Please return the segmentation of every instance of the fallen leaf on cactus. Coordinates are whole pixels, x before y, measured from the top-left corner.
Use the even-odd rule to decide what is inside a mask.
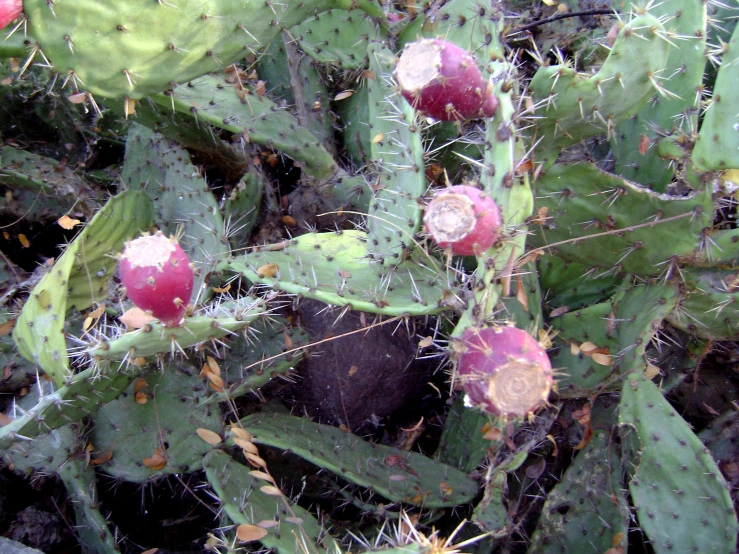
[[[279,523],[279,522],[275,520],[260,520],[256,525],[261,528],[268,529],[275,527],[280,524]]]
[[[275,263],[270,263],[262,266],[257,269],[257,274],[259,278],[272,278],[276,276],[279,269],[279,265]]]
[[[353,90],[347,90],[342,92],[335,95],[334,100],[338,101],[349,98],[353,95]]]
[[[579,444],[575,448],[575,450],[581,450],[587,446],[591,442],[593,435],[593,428],[589,426],[585,428],[585,429],[583,438]]]
[[[254,525],[246,524],[239,524],[236,529],[236,537],[242,542],[250,542],[257,541],[265,537],[269,533],[266,529]]]
[[[100,455],[90,459],[90,463],[93,465],[100,465],[107,462],[111,460],[113,456],[112,450],[104,453]]]
[[[249,453],[254,455],[258,455],[258,450],[256,446],[252,442],[236,437],[238,438],[234,438],[234,443],[242,449],[245,453]]]
[[[196,432],[200,438],[206,442],[206,443],[214,446],[220,444],[222,440],[219,434],[211,430],[202,428],[197,428]]]
[[[165,466],[166,462],[166,456],[165,451],[162,447],[157,447],[154,452],[153,457],[144,458],[142,461],[145,467],[153,470],[157,470],[161,469]]]
[[[250,433],[242,428],[233,426],[231,428],[231,433],[236,437],[238,437],[246,440],[251,441],[253,437]]]
[[[118,318],[127,328],[138,329],[143,327],[157,318],[137,307],[133,307],[128,310]]]
[[[77,219],[72,218],[67,215],[64,215],[56,221],[60,226],[66,230],[70,230],[81,223],[81,221]]]
[[[257,470],[251,470],[249,473],[251,476],[256,478],[262,480],[270,482],[274,484],[275,482],[273,477],[269,474],[268,473]]]
[[[16,321],[16,319],[11,319],[1,324],[0,325],[0,336],[6,335],[10,333],[13,329],[15,325]]]
[[[278,488],[274,486],[270,485],[260,486],[260,491],[264,493],[265,494],[273,496],[283,496],[283,495],[282,491]]]

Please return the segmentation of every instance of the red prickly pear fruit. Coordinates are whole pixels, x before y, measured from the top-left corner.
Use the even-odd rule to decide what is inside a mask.
[[[0,30],[5,27],[11,22],[20,16],[23,10],[23,5],[21,0],[0,0]]]
[[[120,259],[120,270],[121,280],[127,291],[128,297],[140,308],[149,312],[166,326],[176,326],[182,321],[192,294],[194,283],[194,276],[188,257],[176,240],[168,238],[159,232],[154,235],[145,235],[127,243]]]
[[[415,42],[407,44],[396,66],[395,77],[405,99],[418,111],[432,118],[442,121],[459,121],[494,116],[499,102],[493,92],[492,84],[484,78],[474,58],[470,53],[453,43],[442,39],[423,39]]]
[[[439,191],[425,209],[424,222],[426,231],[433,241],[443,249],[451,249],[452,253],[467,256],[481,254],[493,245],[500,235],[502,223],[500,210],[491,197],[475,187],[467,185],[457,185]]]
[[[553,382],[551,363],[545,351],[533,337],[524,331],[511,326],[495,326],[481,329],[468,329],[454,349],[460,353],[457,363],[457,373],[468,400],[473,406],[493,415],[505,417],[522,417],[533,412],[547,401]]]

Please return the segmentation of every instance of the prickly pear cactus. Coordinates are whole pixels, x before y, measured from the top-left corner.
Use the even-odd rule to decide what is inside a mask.
[[[298,2],[24,0],[23,13],[0,32],[0,180],[4,201],[0,206],[0,392],[0,459],[27,478],[59,473],[68,491],[83,550],[182,548],[116,533],[117,514],[96,494],[96,476],[181,491],[209,512],[200,547],[219,552],[264,548],[287,554],[349,551],[418,552],[626,552],[640,534],[655,552],[733,552],[739,527],[731,495],[738,475],[719,414],[739,399],[731,386],[738,326],[739,265],[736,7],[730,3],[666,0],[658,5],[619,0],[609,10],[570,0],[560,4],[484,0],[382,4],[367,0],[310,0]],[[333,390],[331,375],[300,370],[303,357],[320,367],[323,344],[338,339],[330,330],[309,340],[310,316],[300,303],[308,297],[340,318],[359,311],[352,340],[376,340],[364,330],[383,326],[394,341],[413,339],[428,373],[404,373],[402,390],[419,391],[398,413],[367,415],[368,437],[307,419],[301,386],[373,405],[368,391]],[[176,236],[192,262],[195,290],[182,316],[162,322],[132,307],[130,283],[116,261],[128,239],[158,231]],[[471,89],[432,99],[448,113],[462,94],[485,94],[495,109],[472,111],[470,121],[439,122],[417,111],[398,86],[407,70],[445,80],[439,68],[397,63],[412,43],[441,37],[479,70]],[[460,227],[459,213],[433,204],[447,187],[470,191],[473,219],[467,229],[495,220],[495,231],[459,249],[436,234],[436,223]],[[349,372],[382,370],[388,354],[377,347],[375,360],[348,350]],[[504,356],[493,342],[469,340],[509,330],[518,345]],[[707,392],[713,382],[723,383],[696,415],[681,393]],[[496,398],[506,406],[519,397],[535,399],[515,412],[479,399]],[[422,87],[423,93],[466,84],[445,82]],[[485,368],[470,385],[469,359]],[[398,376],[377,375],[392,395]],[[509,369],[526,361],[527,375]]]

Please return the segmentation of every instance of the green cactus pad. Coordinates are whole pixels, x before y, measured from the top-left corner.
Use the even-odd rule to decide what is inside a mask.
[[[294,100],[296,116],[300,124],[316,136],[329,152],[335,154],[333,119],[330,108],[330,94],[328,86],[328,81],[320,69],[319,64],[301,50],[288,32],[283,32],[282,36],[286,51],[288,67]],[[343,14],[348,13],[343,10],[337,10]],[[366,16],[364,12],[358,12]]]
[[[479,489],[476,482],[457,469],[432,460],[423,455],[367,442],[360,438],[337,428],[314,423],[304,418],[275,414],[255,414],[241,420],[243,427],[253,435],[254,442],[288,450],[320,467],[327,469],[348,481],[371,489],[392,501],[418,504],[428,508],[460,505],[471,501]]]
[[[595,275],[603,275],[611,271],[622,271],[645,275],[670,274],[672,260],[682,257],[691,258],[701,243],[703,229],[712,225],[713,207],[710,190],[706,189],[686,196],[674,197],[660,194],[605,172],[590,164],[580,163],[572,165],[557,164],[544,173],[537,181],[538,208],[548,208],[548,219],[545,223],[531,227],[534,232],[529,241],[530,246],[543,247],[564,241],[572,241],[556,245],[558,256],[601,269]]]
[[[128,239],[136,237],[141,231],[149,228],[152,220],[152,204],[143,192],[130,191],[124,192],[112,198],[75,240],[73,244],[79,243],[75,256],[75,263],[69,275],[67,283],[68,292],[67,301],[68,309],[73,307],[81,311],[108,297],[108,284],[117,266],[116,256],[123,248],[124,244]]]
[[[151,204],[142,192],[128,191],[110,199],[72,243],[68,245],[62,255],[31,292],[16,323],[13,333],[19,351],[25,358],[38,364],[60,386],[69,374],[69,364],[63,330],[66,311],[73,306],[83,310],[107,294],[106,285],[113,273],[116,261],[109,255],[120,250],[124,241],[136,235],[151,224]]]
[[[230,341],[226,356],[218,361],[221,371],[221,376],[225,383],[223,392],[214,392],[204,401],[208,403],[224,402],[239,396],[254,392],[275,377],[286,374],[302,359],[303,351],[288,352],[309,344],[310,338],[302,329],[292,327],[285,319],[277,317],[259,319],[248,327],[248,334]]]
[[[169,89],[172,82],[182,82],[222,68],[264,47],[285,28],[289,28],[318,12],[334,7],[349,8],[355,3],[342,0],[312,0],[277,4],[270,2],[246,5],[236,0],[183,0],[176,2],[150,2],[146,0],[112,0],[108,2],[56,0],[52,6],[44,0],[25,0],[24,7],[30,32],[42,47],[45,55],[63,76],[70,86],[104,97],[115,98],[125,96],[137,99]],[[359,6],[378,17],[382,11],[370,2],[358,2]]]
[[[464,472],[469,473],[482,464],[489,453],[494,451],[503,445],[502,441],[495,441],[485,438],[485,428],[491,426],[491,416],[479,410],[470,409],[464,405],[464,395],[460,394],[455,400],[449,412],[445,421],[440,443],[436,456],[441,462],[457,468]]]
[[[555,341],[558,349],[551,359],[553,367],[559,369],[564,374],[557,384],[558,393],[565,398],[578,398],[591,395],[609,382],[617,389],[620,385],[617,369],[605,360],[598,358],[603,363],[599,363],[591,356],[587,356],[581,352],[573,353],[570,344],[578,345],[590,341],[602,349],[608,349],[610,356],[619,352],[618,339],[614,324],[615,314],[615,298],[610,301],[597,304],[573,311],[552,319],[552,327],[559,333]],[[614,330],[609,333],[609,328],[613,326]]]
[[[668,321],[673,325],[691,334],[702,338],[716,340],[735,340],[739,332],[739,272],[735,270],[685,268],[680,272],[683,280],[684,293],[676,310],[667,317]]]
[[[129,130],[126,146],[126,156],[121,178],[126,186],[135,190],[144,190],[151,197],[155,212],[154,222],[163,233],[174,236],[182,229],[181,245],[198,271],[193,288],[198,298],[208,273],[212,271],[216,263],[226,258],[230,250],[222,216],[215,198],[199,171],[192,163],[188,152],[179,144],[137,124],[133,124]]]
[[[228,239],[233,251],[239,252],[247,246],[252,230],[256,222],[261,203],[265,180],[261,173],[249,172],[235,186],[226,200],[223,208],[226,225]]]
[[[739,442],[739,413],[735,410],[731,409],[710,422],[707,427],[700,432],[698,436],[701,441],[710,451],[714,459],[718,462],[729,462],[733,460],[737,453],[737,442]]]
[[[76,168],[62,164],[56,160],[38,155],[8,146],[2,146],[0,150],[0,183],[11,187],[30,191],[37,194],[41,193],[53,199],[69,200],[64,203],[75,204],[75,210],[83,212],[86,216],[91,217],[95,214],[105,200],[81,175]]]
[[[368,258],[367,235],[359,231],[341,231],[333,233],[309,233],[277,245],[267,247],[221,264],[220,269],[243,273],[250,281],[338,306],[349,306],[355,310],[390,315],[421,315],[437,313],[449,305],[452,286],[441,269],[439,261],[415,251],[412,258],[392,269],[384,269]]]
[[[689,425],[665,399],[657,386],[646,378],[642,369],[638,366],[624,379],[619,417],[625,447],[624,462],[634,468],[629,490],[641,526],[656,554],[665,554],[676,551],[729,553],[734,551],[738,531],[737,519],[727,485],[718,467],[708,451],[691,429]]]
[[[426,189],[425,167],[420,129],[411,106],[404,100],[393,83],[391,75],[395,67],[395,55],[381,43],[371,43],[368,48],[371,75],[368,80],[369,122],[371,126],[370,163],[377,177],[373,179],[373,195],[368,213],[368,252],[376,259],[386,265],[396,264],[403,260],[407,251],[411,249],[414,235],[420,230],[422,215],[419,200]]]
[[[546,306],[556,309],[566,307],[572,310],[584,307],[602,300],[610,296],[622,279],[618,275],[611,274],[598,276],[606,270],[600,270],[578,262],[572,262],[554,255],[547,254],[538,259],[537,263]]]
[[[526,330],[529,334],[536,336],[543,323],[542,306],[542,292],[535,263],[530,262],[519,267],[511,279],[510,289],[510,296],[500,297],[505,307],[505,315],[501,314],[502,318],[515,323],[516,327]]]
[[[42,435],[30,441],[17,441],[0,454],[0,458],[7,466],[12,467],[13,471],[30,476],[37,474],[49,475],[57,472],[62,466],[68,462],[75,449],[80,446],[77,442],[78,436],[77,430],[69,424]]]
[[[245,84],[229,82],[219,75],[205,75],[186,84],[175,87],[170,94],[152,95],[152,100],[162,109],[172,110],[242,136],[245,141],[273,148],[286,154],[299,163],[306,174],[321,186],[336,175],[339,170],[331,154],[309,130],[299,124],[298,120],[287,110],[279,107],[264,94],[258,94]]]
[[[195,433],[200,427],[217,433],[221,431],[221,416],[217,406],[203,406],[201,401],[206,395],[203,379],[198,377],[198,369],[191,365],[170,364],[160,371],[143,373],[121,396],[101,407],[92,417],[94,425],[91,435],[91,441],[97,451],[104,453],[112,452],[112,459],[100,466],[106,473],[129,482],[141,483],[175,473],[188,473],[200,469],[203,457],[212,447]],[[165,449],[163,467],[155,469],[146,466],[144,460],[153,457],[157,448]],[[136,402],[145,398],[147,403]]]
[[[72,422],[78,421],[96,411],[99,407],[115,398],[126,388],[141,369],[133,366],[110,372],[98,372],[91,368],[75,375],[63,386],[51,393],[43,396],[36,405],[20,417],[0,428],[0,451],[10,448],[14,443],[28,441],[39,435],[46,433]]]
[[[351,96],[343,98],[334,102],[334,107],[340,118],[343,145],[346,154],[356,167],[362,167],[371,153],[371,144],[372,134],[369,124],[369,88],[367,79],[363,79],[357,85]]]
[[[229,518],[237,525],[243,524],[256,525],[262,522],[275,521],[278,525],[267,527],[268,534],[260,540],[264,547],[275,550],[279,554],[293,554],[297,552],[319,553],[334,554],[340,551],[338,545],[310,512],[299,506],[291,503],[283,496],[265,494],[262,487],[271,485],[266,481],[260,480],[251,475],[249,468],[235,461],[227,454],[219,450],[212,450],[202,459],[207,478]]]
[[[558,484],[549,492],[528,552],[540,554],[570,552],[604,552],[619,546],[625,547],[629,528],[629,508],[621,482],[621,468],[619,452],[611,435],[611,427],[594,429],[592,439],[577,455],[574,461]]]
[[[76,524],[74,528],[84,552],[92,554],[114,553],[119,551],[116,540],[109,528],[105,519],[100,510],[100,500],[97,494],[95,469],[80,460],[70,460],[59,470],[59,475],[66,488],[75,512]]]
[[[157,320],[150,322],[143,327],[112,338],[102,337],[89,347],[88,355],[97,362],[109,360],[130,362],[139,357],[149,357],[166,354],[175,356],[187,348],[233,335],[262,315],[264,311],[263,301],[245,297],[238,300],[238,304],[235,308],[230,306],[216,307],[214,313],[187,317],[181,325],[173,327],[167,327]]]
[[[737,103],[736,84],[739,80],[739,26],[737,26],[722,56],[721,66],[718,72],[713,92],[712,100],[707,109],[700,129],[700,133],[693,150],[693,161],[696,167],[702,170],[722,170],[739,168],[739,107]]]
[[[595,75],[582,75],[572,68],[564,65],[540,67],[530,84],[530,91],[537,106],[536,114],[537,120],[536,138],[544,137],[543,147],[547,157],[553,160],[560,149],[588,137],[605,132],[613,133],[613,127],[637,111],[656,90],[655,84],[661,79],[660,72],[666,64],[670,46],[666,33],[659,20],[650,14],[638,15],[622,28],[604,64]],[[640,61],[638,67],[633,66],[635,59]]]
[[[660,74],[663,88],[669,91],[664,94],[655,91],[645,106],[630,118],[617,126],[611,142],[616,162],[616,172],[623,177],[659,191],[664,191],[666,185],[672,181],[675,170],[671,160],[661,158],[655,143],[658,138],[678,132],[690,133],[696,130],[700,97],[698,92],[701,88],[705,64],[706,30],[707,22],[706,11],[707,3],[697,0],[666,0],[649,6],[649,14],[665,21],[664,25],[672,43],[665,65]],[[623,13],[629,6],[643,3],[622,0],[614,8]],[[639,147],[643,137],[647,137],[651,148],[642,154]]]
[[[361,10],[352,10],[348,11],[335,9],[319,14],[307,19],[290,30],[291,35],[303,51],[314,59],[322,63],[334,65],[344,69],[356,69],[364,66],[367,60],[369,42],[380,38],[379,31],[373,19],[365,12]]]

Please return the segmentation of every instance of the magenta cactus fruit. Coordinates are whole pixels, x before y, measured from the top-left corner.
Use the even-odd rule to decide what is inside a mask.
[[[23,10],[23,5],[21,0],[0,0],[0,30],[5,27],[11,22],[20,16]]]
[[[160,232],[154,235],[145,235],[127,243],[120,259],[120,270],[121,280],[127,291],[128,297],[140,308],[150,313],[167,326],[175,326],[181,323],[191,297],[194,284],[194,276],[188,257],[175,239],[166,237]]]
[[[547,401],[553,381],[551,364],[546,352],[532,336],[520,329],[510,326],[494,326],[481,329],[467,329],[455,349],[460,352],[457,364],[457,373],[468,400],[473,406],[496,416],[509,417],[521,417],[533,412]]]
[[[424,39],[407,44],[398,62],[395,73],[396,80],[405,99],[418,111],[432,118],[443,121],[458,121],[494,116],[498,106],[498,100],[494,94],[492,84],[484,78],[473,56],[462,48],[451,42],[441,39]]]
[[[427,206],[424,217],[425,229],[432,240],[443,249],[451,249],[452,253],[465,256],[481,254],[491,247],[500,235],[502,223],[500,210],[491,197],[475,187],[467,185],[456,185],[438,192]]]

